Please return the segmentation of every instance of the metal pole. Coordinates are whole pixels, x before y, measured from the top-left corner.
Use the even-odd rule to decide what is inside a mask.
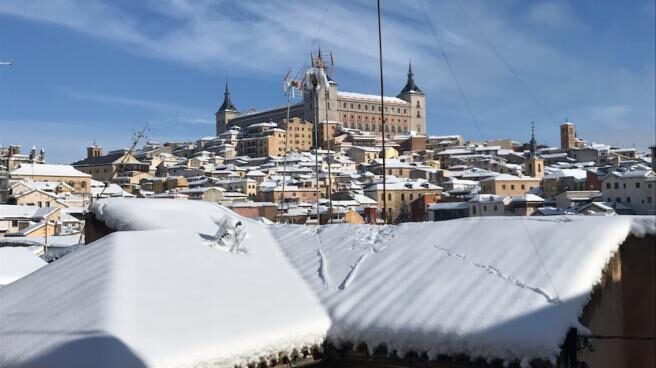
[[[328,188],[329,210],[329,221],[332,225],[333,221],[333,217],[332,194],[332,187],[331,164],[331,146],[329,139],[327,145],[328,151],[327,155],[328,159]],[[325,132],[325,136],[328,136],[328,131],[329,127],[328,120],[328,108],[329,92],[328,87],[325,92],[325,98],[326,102],[325,111],[325,120],[326,118],[325,127],[326,131]]]
[[[382,47],[381,15],[380,0],[377,0],[377,8],[378,30],[379,52],[380,81],[381,101],[381,116],[382,122],[381,122],[383,167],[382,166],[383,176],[383,208],[382,215],[384,223],[388,223],[387,208],[386,177],[386,161],[385,138],[385,126],[384,103],[384,89],[383,70]]]
[[[320,217],[319,200],[320,196],[319,181],[319,174],[318,151],[318,147],[319,143],[318,132],[318,96],[316,92],[316,88],[318,82],[315,77],[312,82],[313,86],[313,92],[314,120],[315,124],[314,125],[315,149],[315,167],[316,189],[316,205],[317,221],[317,225],[321,224],[320,223]]]
[[[285,189],[286,173],[287,157],[289,152],[288,149],[288,144],[290,137],[289,129],[290,119],[291,92],[293,94],[288,85],[288,90],[287,92],[288,96],[287,115],[287,119],[285,147],[283,166],[282,190],[280,202],[280,207],[278,215],[279,222],[280,221],[281,213],[282,212],[285,198]]]

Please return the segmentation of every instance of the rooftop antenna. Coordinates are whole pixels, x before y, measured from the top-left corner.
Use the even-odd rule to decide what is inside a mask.
[[[334,61],[331,50],[323,52],[319,48],[315,58],[313,58],[313,65],[320,70],[318,71],[324,74],[324,77],[320,79],[325,81],[325,85],[321,87],[324,91],[325,105],[324,104],[325,116],[325,120],[322,128],[324,138],[328,136],[328,132],[330,127],[329,121],[328,108],[330,95],[329,90],[330,83],[333,79],[332,78],[334,70]],[[329,139],[326,141],[328,172],[328,185],[327,192],[329,204],[328,217],[330,223],[333,223],[332,189],[331,159],[332,145]],[[318,96],[317,97],[317,108],[319,107]]]
[[[149,131],[149,123],[146,123],[142,130],[134,133],[132,137],[132,145],[123,157],[121,161],[113,172],[109,179],[105,181],[104,186],[102,190],[97,196],[97,198],[101,198],[105,191],[108,187],[110,183],[114,178],[123,166],[128,157],[132,154],[140,140],[146,138],[146,132]],[[82,237],[84,233],[84,223],[80,232],[81,233],[77,244],[81,243]],[[90,206],[93,199],[91,192],[89,206]],[[86,218],[86,209],[83,209],[83,214]],[[94,144],[95,146],[95,139]]]
[[[328,78],[323,67],[319,67],[323,62],[321,57],[315,57],[311,55],[313,66],[306,71],[305,83],[305,87],[310,91],[310,95],[313,101],[314,121],[314,136],[315,158],[315,169],[316,191],[316,202],[317,222],[319,223],[320,216],[319,201],[320,197],[319,180],[319,161],[318,163],[319,139],[318,133],[319,121],[318,111],[319,93],[320,90],[327,90],[329,85]]]
[[[283,165],[282,190],[278,215],[281,215],[284,209],[285,195],[287,160],[289,153],[289,147],[288,143],[290,138],[289,128],[290,120],[290,113],[291,103],[293,99],[298,99],[302,97],[301,89],[303,85],[303,81],[300,77],[300,72],[293,73],[292,70],[288,71],[283,80],[283,88],[284,92],[287,97],[287,110],[286,114],[287,126],[285,138],[285,151]]]

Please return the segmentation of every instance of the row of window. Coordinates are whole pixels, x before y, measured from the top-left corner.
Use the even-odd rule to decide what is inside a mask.
[[[651,204],[653,200],[651,196],[647,196],[646,198],[646,202],[647,204]],[[618,197],[616,197],[615,200],[615,202],[620,203],[622,203],[622,198]],[[627,196],[626,199],[626,203],[631,203],[631,197]],[[608,197],[608,202],[612,202],[612,198],[610,197]],[[644,199],[640,202],[643,204],[645,204],[645,200]]]
[[[476,207],[472,207],[472,212],[475,216],[477,213],[477,209]],[[483,205],[482,208],[482,212],[487,212],[487,205]],[[493,211],[498,211],[498,206],[496,205],[493,206]]]
[[[376,111],[376,107],[377,107],[377,111],[381,112],[381,106],[377,105],[370,105],[364,104],[364,110],[367,111],[371,110],[372,111]],[[355,106],[357,106],[357,110],[362,110],[362,104],[360,104],[354,105],[354,103],[350,103],[350,109],[355,109]],[[406,114],[408,109],[404,108],[402,109],[399,107],[396,108],[397,113],[401,113],[401,110],[403,110],[403,113]],[[386,113],[387,112],[389,111],[389,107],[387,106],[386,105],[384,109]],[[347,109],[347,103],[343,103],[343,108]],[[419,102],[417,102],[417,107],[420,107]],[[394,111],[394,107],[391,107],[391,110]]]
[[[352,123],[345,122],[344,125],[347,128],[357,129],[361,130],[370,131],[379,131],[381,127],[377,124],[370,124],[366,123],[364,124],[360,123],[356,123],[350,122]],[[398,125],[385,125],[385,131],[389,132],[402,133],[408,130]]]
[[[619,189],[619,184],[620,183],[616,182],[612,184],[614,189]],[[641,187],[641,183],[639,182],[635,182],[635,188],[638,189]],[[611,189],[611,183],[607,182],[606,185],[606,189]],[[648,182],[647,186],[650,190],[652,188],[652,184]],[[624,188],[625,190],[627,186],[626,183],[622,183],[623,190]]]
[[[350,114],[350,118],[351,122],[357,121],[361,122],[363,121],[362,116],[358,115],[356,120],[355,116]],[[376,119],[378,123],[382,122],[380,117],[376,118],[372,117],[371,122],[372,124],[376,124]],[[402,121],[403,123],[407,123],[407,119],[400,120],[402,119],[397,117],[396,122],[400,123]],[[384,122],[395,122],[394,118],[388,119],[390,118],[385,118]],[[341,120],[345,121],[349,119],[347,114],[343,114],[343,119]],[[367,124],[369,121],[369,117],[365,115],[364,120]],[[416,116],[419,117],[419,114]]]

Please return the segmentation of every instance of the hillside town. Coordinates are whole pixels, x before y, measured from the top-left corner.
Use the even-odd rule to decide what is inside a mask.
[[[574,123],[567,121],[560,126],[561,147],[544,146],[527,130],[527,142],[499,139],[481,142],[466,140],[460,136],[423,135],[413,132],[386,135],[384,154],[382,150],[383,136],[328,121],[331,133],[315,144],[312,139],[313,124],[295,117],[290,123],[260,122],[241,128],[234,126],[213,137],[203,137],[194,142],[147,142],[136,150],[120,149],[104,152],[100,144],[89,145],[85,157],[68,165],[46,163],[45,150],[33,148],[25,155],[16,144],[1,149],[0,196],[0,234],[5,237],[34,237],[70,235],[80,231],[88,207],[95,199],[111,197],[196,200],[218,203],[244,216],[275,222],[299,224],[354,223],[393,223],[449,220],[464,217],[490,216],[621,215],[656,215],[655,145],[650,152],[587,142],[576,135]],[[286,149],[287,134],[294,135]],[[326,128],[323,121],[318,129]]]
[[[142,2],[0,1],[1,44],[20,61],[0,59],[0,290],[0,368],[638,368],[656,367],[656,137],[653,133],[654,87],[653,32],[656,10],[652,5],[544,1],[507,3],[398,1],[256,2],[178,1]],[[303,58],[303,66],[286,72],[280,86],[279,70]]]

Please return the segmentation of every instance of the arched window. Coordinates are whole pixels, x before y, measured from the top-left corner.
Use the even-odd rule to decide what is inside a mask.
[[[420,108],[420,103],[421,102],[417,101],[416,106],[418,108]]]

